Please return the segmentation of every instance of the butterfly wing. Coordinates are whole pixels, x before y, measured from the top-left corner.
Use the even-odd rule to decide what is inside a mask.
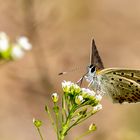
[[[97,69],[103,69],[104,68],[103,63],[100,56],[99,55],[97,48],[95,44],[94,38],[92,41],[91,53],[90,56],[90,64],[91,64],[95,65]]]
[[[98,79],[99,79],[100,83],[101,90],[111,97],[114,103],[121,103],[125,102],[132,103],[140,102],[140,70],[121,69],[119,68],[111,68],[109,69],[105,69],[100,71],[97,75]]]

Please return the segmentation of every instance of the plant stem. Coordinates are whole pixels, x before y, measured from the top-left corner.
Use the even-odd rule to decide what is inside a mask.
[[[39,128],[37,128],[37,130],[39,134],[41,140],[43,140],[43,137]]]
[[[75,140],[79,140],[83,137],[91,133],[92,132],[94,131],[88,131],[90,130],[87,131],[75,139]]]
[[[59,140],[63,140],[66,134],[68,129],[69,129],[69,124],[70,126],[72,116],[76,109],[76,106],[72,106],[74,107],[69,111],[69,115],[67,116],[66,121],[62,127],[59,137]]]
[[[76,124],[78,124],[86,120],[90,117],[96,113],[96,112],[92,113],[88,113],[90,114],[88,115],[83,119]]]
[[[50,120],[55,132],[57,132],[57,129],[53,119],[49,110],[48,106],[47,105],[47,110],[46,110],[48,114],[49,118],[49,120]]]
[[[56,126],[57,138],[59,140],[59,110],[56,109],[54,112],[55,112],[56,120]],[[54,103],[54,108],[57,108],[58,107],[56,103]]]
[[[65,96],[63,94],[62,101],[62,125],[66,119],[67,115],[67,113],[65,101]]]
[[[67,133],[71,128],[75,126],[80,119],[84,117],[82,116],[76,120],[66,131],[65,133]]]

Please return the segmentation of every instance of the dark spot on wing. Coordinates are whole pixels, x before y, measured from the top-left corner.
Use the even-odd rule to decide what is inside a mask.
[[[139,91],[137,88],[136,91]]]
[[[137,82],[140,82],[140,79],[138,79]]]
[[[134,73],[131,73],[131,77],[134,77]]]
[[[111,80],[114,80],[114,78],[111,78]]]
[[[130,98],[128,98],[128,103],[130,103],[134,101]]]
[[[134,101],[135,102],[139,101],[138,100],[135,96],[132,96],[132,98]]]
[[[119,99],[119,103],[123,103],[125,100],[125,98],[124,97],[120,97]]]
[[[131,83],[130,81],[130,85],[133,85],[132,81]]]
[[[123,71],[121,74],[122,75],[124,75]]]
[[[122,81],[122,79],[119,79],[119,81]]]
[[[113,74],[116,74],[116,72],[113,72]]]

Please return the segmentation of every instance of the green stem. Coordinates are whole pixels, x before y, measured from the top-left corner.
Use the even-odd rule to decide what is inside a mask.
[[[67,113],[65,101],[65,96],[63,94],[62,101],[62,125],[66,119],[67,115]]]
[[[88,131],[90,130],[87,131],[78,137],[74,139],[77,140],[79,140],[83,137],[91,133],[92,132],[94,131]]]
[[[79,120],[83,118],[83,116],[82,116],[76,120],[66,131],[65,133],[67,133],[70,129],[76,125]]]
[[[54,103],[54,105],[55,111],[54,109],[56,120],[56,126],[57,138],[59,140],[59,120],[60,122],[59,117],[59,109],[57,109],[58,107],[56,103]]]
[[[57,129],[53,119],[52,118],[51,114],[48,107],[47,108],[46,112],[47,110],[47,112],[52,125],[56,133]]]
[[[41,140],[43,140],[43,137],[39,128],[37,128],[37,130],[39,134]]]
[[[83,119],[76,124],[78,124],[84,121],[96,113],[97,112],[93,113],[89,113],[89,115],[88,115]]]
[[[69,124],[70,126],[72,116],[76,109],[76,106],[72,106],[74,107],[70,110],[68,117],[67,115],[66,121],[62,127],[60,135],[59,140],[63,140],[67,133],[68,128],[69,130]]]

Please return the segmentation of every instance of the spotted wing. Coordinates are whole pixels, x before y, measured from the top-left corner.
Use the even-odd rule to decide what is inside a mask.
[[[97,69],[103,69],[104,68],[103,63],[100,56],[99,55],[97,48],[95,44],[94,38],[92,41],[91,53],[90,58],[90,64],[91,64],[95,65]]]
[[[114,103],[121,103],[125,102],[132,103],[140,102],[140,70],[121,69],[119,68],[111,68],[109,69],[105,69],[100,71],[97,75],[99,78],[100,82],[101,90],[105,92],[105,94],[109,95],[112,99]]]

